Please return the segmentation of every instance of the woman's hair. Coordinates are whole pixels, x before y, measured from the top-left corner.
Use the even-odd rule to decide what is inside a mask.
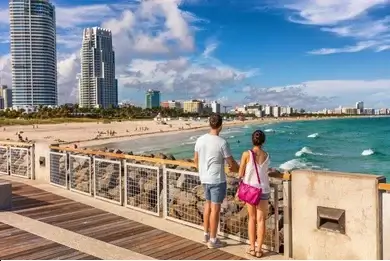
[[[265,134],[264,132],[260,130],[257,130],[253,132],[252,137],[252,142],[254,146],[259,146],[263,145],[266,139]]]

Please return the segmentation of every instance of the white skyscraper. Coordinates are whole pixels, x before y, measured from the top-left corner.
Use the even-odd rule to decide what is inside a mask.
[[[55,7],[47,0],[9,0],[10,22],[10,41],[12,64],[12,93],[13,106],[17,108],[22,108],[41,105],[48,106],[53,106],[57,105],[57,72],[56,49],[56,26]]]
[[[81,53],[81,75],[79,81],[79,107],[99,107],[106,108],[118,106],[118,88],[117,79],[115,79],[115,54],[113,50],[112,39],[112,31],[97,27],[84,29]]]

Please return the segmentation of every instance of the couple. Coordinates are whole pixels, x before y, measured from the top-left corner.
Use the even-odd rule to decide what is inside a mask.
[[[262,190],[256,204],[251,204],[246,202],[249,218],[248,225],[248,230],[250,246],[247,252],[251,255],[260,258],[263,254],[261,247],[263,243],[265,232],[265,221],[268,214],[268,202],[270,190],[268,174],[269,156],[262,148],[265,141],[265,134],[259,130],[255,131],[252,135],[252,139],[253,149],[243,152],[240,167],[234,159],[233,159],[229,145],[226,140],[218,136],[222,129],[222,116],[215,114],[210,117],[209,121],[211,129],[209,133],[198,138],[195,145],[194,160],[198,170],[201,182],[204,187],[205,196],[206,200],[204,208],[204,242],[207,243],[209,248],[217,248],[222,247],[226,244],[219,240],[216,235],[220,217],[221,204],[225,199],[227,190],[226,177],[224,167],[226,161],[229,167],[230,171],[239,173],[239,178],[242,178],[243,183]],[[256,236],[257,238],[257,249],[256,246]]]

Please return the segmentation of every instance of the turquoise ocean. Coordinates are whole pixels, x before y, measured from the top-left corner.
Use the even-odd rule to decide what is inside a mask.
[[[271,166],[282,170],[301,169],[308,169],[327,170],[384,175],[390,179],[390,117],[373,117],[369,118],[354,118],[274,123],[262,125],[258,124],[224,128],[221,134],[229,143],[236,160],[240,160],[242,152],[251,148],[251,135],[254,130],[261,129],[266,133],[266,139],[265,150],[269,152],[271,159]],[[130,142],[133,144],[121,144],[121,149],[137,146],[144,152],[160,152],[172,154],[177,158],[192,158],[194,146],[196,139],[207,131],[194,132],[176,135],[169,135],[165,137],[145,138]]]

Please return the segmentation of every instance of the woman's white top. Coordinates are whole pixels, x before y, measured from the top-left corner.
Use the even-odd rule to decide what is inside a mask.
[[[267,157],[265,161],[261,164],[255,161],[255,163],[253,157],[253,156],[251,151],[248,151],[250,156],[246,166],[245,173],[243,180],[244,183],[254,187],[257,187],[262,189],[262,193],[266,194],[270,193],[270,185],[268,173],[269,166],[270,162],[269,155],[267,152]],[[259,184],[257,177],[255,166],[257,167],[260,178],[261,184]]]

